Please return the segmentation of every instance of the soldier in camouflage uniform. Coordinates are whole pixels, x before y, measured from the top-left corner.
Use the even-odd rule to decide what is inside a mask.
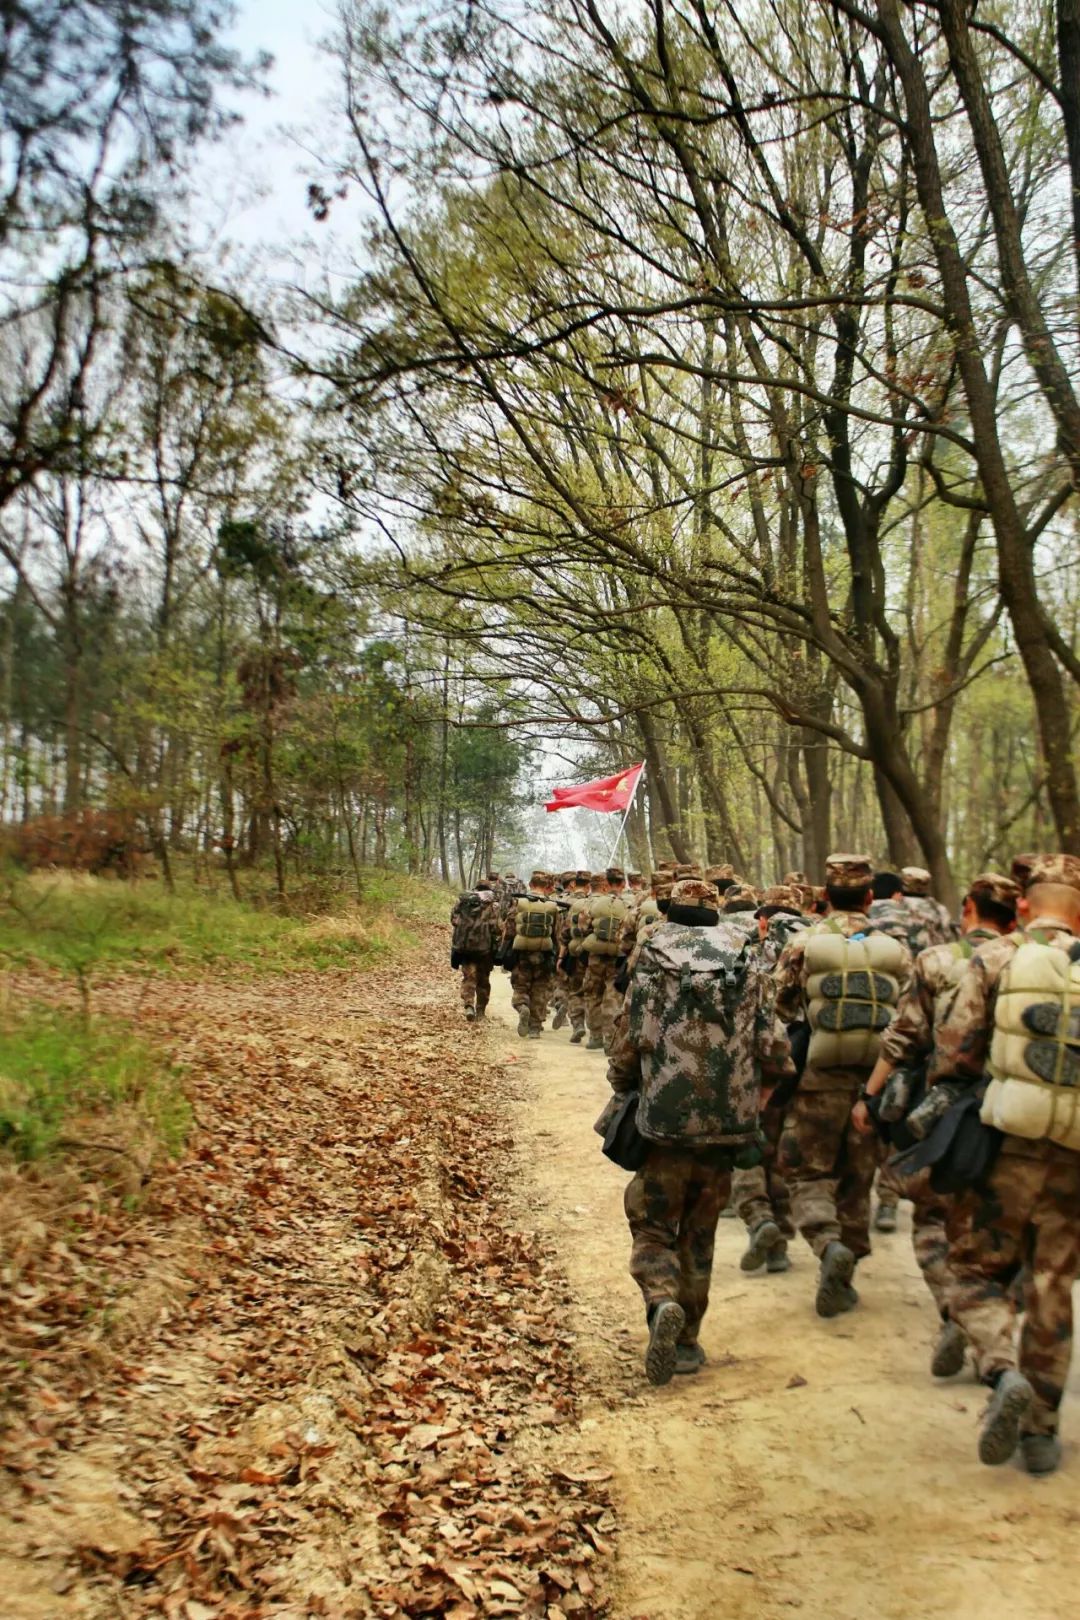
[[[470,901],[480,904],[472,925],[477,932],[471,942],[471,947],[459,956],[452,944],[451,965],[461,971],[460,993],[465,1017],[469,1022],[484,1021],[490,997],[490,980],[499,941],[499,930],[496,895],[490,875],[472,895],[462,895],[451,913],[451,926],[455,937],[458,932],[464,906]],[[476,937],[487,940],[488,948],[476,948]]]
[[[571,1025],[571,1044],[580,1044],[586,1036],[586,1013],[583,989],[587,960],[580,950],[583,936],[577,932],[577,920],[591,893],[593,878],[589,870],[579,870],[573,875],[567,910],[561,915],[557,937],[558,963],[557,976],[565,982],[566,1012]]]
[[[577,871],[569,870],[558,874],[556,892],[561,914],[555,930],[555,945],[557,962],[564,948],[571,899],[576,890]],[[565,974],[556,971],[551,999],[552,1029],[557,1030],[563,1027],[567,1021],[569,1009],[568,1000],[568,989]]]
[[[784,1124],[780,1145],[780,1165],[791,1192],[793,1220],[821,1263],[816,1303],[819,1315],[832,1316],[851,1309],[858,1301],[850,1280],[858,1260],[870,1252],[869,1229],[870,1192],[878,1162],[877,1142],[855,1131],[851,1111],[871,1069],[841,1067],[819,1068],[807,1063]],[[781,1021],[789,1027],[808,1019],[806,950],[808,942],[823,932],[863,938],[870,932],[866,909],[870,902],[872,866],[868,856],[830,855],[826,870],[829,917],[797,934],[781,955],[776,971],[776,1010]],[[898,941],[892,944],[899,961],[898,986],[905,989],[912,963],[906,947]]]
[[[615,1022],[622,1000],[614,984],[619,970],[617,950],[610,955],[591,949],[587,954],[587,966],[584,977],[583,988],[589,1037],[586,1050],[605,1050],[609,1047]],[[587,910],[590,921],[594,922],[598,908],[595,901],[616,899],[625,914],[631,909],[624,900],[625,874],[621,868],[612,865],[600,877],[602,889],[594,877],[594,897]]]
[[[931,875],[926,869],[915,867],[903,867],[901,874],[904,886],[904,903],[915,916],[925,923],[928,930],[928,943],[934,944],[951,942],[958,937],[958,930],[946,907],[931,896]]]
[[[978,1375],[992,1390],[979,1442],[979,1459],[992,1466],[1007,1461],[1019,1446],[1025,1467],[1037,1475],[1053,1471],[1060,1461],[1059,1411],[1071,1361],[1073,1284],[1080,1269],[1080,1152],[1051,1140],[1006,1133],[997,1159],[984,1183],[955,1197],[948,1212],[949,1261],[954,1279],[949,1309],[973,1345]],[[1080,856],[1039,856],[1032,864],[1025,896],[1027,919],[1022,929],[981,946],[971,960],[935,1030],[935,1046],[928,1077],[932,1083],[949,1080],[978,1084],[988,1066],[1000,983],[1017,950],[1029,941],[1069,951],[1080,934]],[[1013,1283],[1023,1271],[1023,1324],[1018,1343]],[[1066,1026],[1061,1051],[1076,1050],[1076,1030]]]
[[[933,1053],[935,1023],[951,1002],[953,991],[966,963],[978,948],[1014,928],[1019,890],[1015,881],[991,871],[975,877],[962,906],[960,941],[926,948],[916,957],[910,986],[882,1039],[880,1055],[866,1086],[866,1096],[879,1095],[897,1068],[920,1069]],[[939,1311],[941,1326],[930,1369],[936,1378],[954,1376],[963,1366],[966,1338],[950,1314],[951,1276],[945,1227],[950,1199],[932,1189],[928,1169],[900,1182],[902,1196],[911,1199],[914,1209],[912,1237],[915,1257]],[[868,1135],[873,1128],[865,1102],[860,1099],[853,1112],[855,1128]]]
[[[639,1092],[638,1128],[650,1145],[646,1160],[628,1185],[624,1202],[633,1240],[630,1270],[643,1295],[650,1335],[645,1367],[651,1383],[666,1383],[674,1372],[695,1373],[706,1359],[697,1337],[707,1306],[717,1219],[729,1196],[732,1162],[755,1141],[761,1084],[790,1072],[790,1051],[773,1015],[771,981],[741,932],[720,919],[717,887],[698,878],[675,884],[666,920],[642,946],[609,1056],[608,1077],[618,1100],[625,1092]],[[727,986],[724,1021],[697,980],[714,973],[709,985]],[[688,990],[690,963],[698,978]]]
[[[517,924],[517,900],[508,914],[504,926],[500,953],[504,962],[509,960],[513,1007],[519,1014],[518,1033],[538,1040],[545,1022],[554,985],[555,967],[555,918],[553,914],[549,940],[543,948],[529,951],[517,950],[514,946]],[[528,891],[523,898],[529,902],[550,902],[554,908],[555,878],[550,872],[536,870],[532,874]]]

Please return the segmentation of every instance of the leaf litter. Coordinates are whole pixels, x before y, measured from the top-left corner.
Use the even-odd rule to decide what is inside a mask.
[[[155,1172],[142,1206],[129,1213],[104,1182],[68,1179],[61,1219],[49,1185],[19,1190],[34,1216],[3,1249],[0,1366],[7,1387],[0,1514],[12,1559],[54,1593],[48,1614],[181,1620],[378,1616],[600,1616],[615,1523],[603,1469],[561,1466],[573,1455],[578,1413],[565,1284],[546,1245],[511,1214],[512,1145],[496,1099],[490,1054],[451,1004],[441,955],[432,949],[403,972],[295,974],[272,981],[175,983],[115,976],[94,993],[111,1015],[136,1016],[186,1065],[197,1125],[182,1163]],[[64,999],[66,987],[37,980],[33,990]]]

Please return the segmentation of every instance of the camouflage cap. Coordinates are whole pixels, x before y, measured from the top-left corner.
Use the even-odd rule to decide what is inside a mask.
[[[608,882],[612,884],[620,884],[625,882],[625,873],[623,869],[617,866],[609,866],[606,870],[605,874]]]
[[[534,869],[530,878],[530,885],[536,887],[541,887],[554,886],[556,880],[554,874],[548,871],[541,869]]]
[[[575,870],[567,870],[558,874],[558,882],[564,885],[574,882],[577,875]]]
[[[715,885],[700,877],[693,876],[682,878],[673,884],[671,895],[672,904],[701,907],[718,910],[720,901],[719,893]]]
[[[517,880],[517,873],[511,869],[506,869],[502,875],[504,880]]]
[[[729,882],[735,878],[735,872],[733,867],[729,862],[716,865],[708,866],[705,870],[705,876],[707,880],[719,883]]]
[[[723,911],[730,912],[752,910],[757,908],[758,900],[756,891],[750,886],[741,882],[735,882],[728,887],[723,898]]]
[[[978,875],[972,880],[968,892],[972,896],[1014,909],[1020,894],[1020,887],[1014,880],[1001,874],[993,872],[985,872]]]
[[[495,872],[489,871],[485,875],[484,881],[488,884],[494,884],[499,882],[499,875]]]
[[[1032,864],[1028,880],[1028,887],[1034,887],[1041,884],[1051,884],[1069,887],[1080,891],[1080,856],[1060,853],[1039,855]]]
[[[669,872],[658,872],[653,873],[650,882],[650,886],[654,895],[669,895],[675,883],[675,877]]]
[[[606,871],[600,871],[591,874],[590,880],[593,885],[606,884],[608,880]]]
[[[656,869],[657,871],[673,873],[677,869],[678,863],[673,860],[666,860],[658,863]]]
[[[767,887],[761,897],[761,906],[772,907],[800,914],[803,907],[803,901],[799,886],[788,883]]]
[[[674,874],[677,879],[696,877],[701,877],[702,875],[698,869],[691,863],[678,863],[672,869]]]
[[[1022,888],[1027,885],[1032,867],[1039,858],[1037,853],[1030,852],[1016,855],[1012,860],[1010,867],[1010,874],[1013,880]]]
[[[626,875],[628,882],[637,882],[639,883],[643,881],[643,874],[639,871],[628,871]]]
[[[863,854],[843,853],[829,854],[826,863],[826,884],[844,888],[855,888],[864,884],[869,887],[873,877],[873,864],[869,856]]]
[[[903,880],[905,893],[911,896],[922,897],[930,895],[932,879],[929,871],[920,867],[906,866],[901,869],[900,875]]]
[[[591,871],[587,869],[578,869],[574,875],[577,882],[582,883],[591,884],[593,879]]]
[[[785,874],[779,887],[786,886],[802,887],[808,885],[808,879],[806,873],[800,870],[796,870]]]

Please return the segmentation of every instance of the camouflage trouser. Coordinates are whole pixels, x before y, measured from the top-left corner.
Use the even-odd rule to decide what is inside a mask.
[[[474,1006],[478,1012],[483,1012],[487,1007],[490,997],[490,978],[493,965],[493,958],[485,957],[481,959],[463,963],[461,969],[461,1001],[466,1008]]]
[[[557,971],[554,975],[552,992],[550,1002],[550,1009],[553,1014],[558,1014],[560,1010],[565,1011],[567,1006],[567,989],[564,975]]]
[[[580,956],[566,958],[569,971],[565,974],[567,1009],[572,1028],[576,1031],[586,1027],[586,1008],[583,989],[587,958]]]
[[[903,1179],[883,1163],[877,1178],[877,1189],[878,1203],[880,1207],[896,1209],[902,1198],[910,1198],[911,1194],[905,1190]],[[884,1151],[886,1156],[891,1150],[885,1147]]]
[[[847,1078],[841,1083],[841,1071],[832,1071],[829,1078],[837,1077],[833,1089],[804,1088],[809,1069],[788,1110],[780,1143],[780,1165],[791,1192],[791,1213],[795,1224],[819,1259],[830,1241],[842,1241],[858,1259],[870,1253],[869,1229],[870,1193],[878,1161],[877,1136],[861,1136],[851,1124],[851,1111],[865,1077],[861,1071],[842,1071]]]
[[[601,1036],[606,1046],[610,1041],[616,1019],[623,1003],[623,995],[615,989],[614,982],[617,972],[617,958],[609,956],[589,955],[583,983],[583,993],[589,1034]]]
[[[796,1232],[791,1217],[791,1200],[789,1187],[781,1171],[778,1160],[779,1143],[785,1117],[783,1109],[766,1107],[759,1118],[765,1141],[762,1164],[752,1170],[734,1171],[732,1179],[732,1198],[738,1215],[750,1231],[767,1219],[775,1220],[785,1238],[792,1238]]]
[[[1029,1142],[1007,1137],[984,1190],[972,1189],[952,1200],[946,1224],[953,1281],[949,1315],[960,1324],[974,1347],[978,1375],[989,1382],[999,1371],[1018,1367],[1035,1389],[1036,1403],[1029,1421],[1030,1432],[1054,1433],[1072,1354],[1072,1286],[1080,1268],[1080,1154],[1048,1142]],[[1016,1306],[1011,1287],[1022,1269],[1024,1325],[1016,1346]]]
[[[666,1299],[675,1299],[685,1311],[686,1323],[681,1337],[684,1342],[694,1342],[708,1303],[717,1220],[730,1195],[731,1171],[710,1161],[709,1155],[652,1146],[644,1165],[637,1171],[625,1191],[624,1206],[633,1239],[630,1272],[641,1291],[647,1309]]]
[[[544,1026],[554,985],[554,964],[551,952],[541,951],[530,954],[519,952],[511,971],[512,1005],[519,1015],[528,1014],[530,1029],[537,1030]]]

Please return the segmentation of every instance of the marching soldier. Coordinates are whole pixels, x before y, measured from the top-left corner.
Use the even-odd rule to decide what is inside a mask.
[[[555,931],[560,909],[554,897],[555,878],[549,871],[537,870],[532,873],[528,891],[517,900],[505,923],[502,941],[503,962],[509,962],[513,1005],[519,1016],[518,1035],[540,1039],[554,985],[555,951]]]
[[[624,897],[625,875],[621,868],[613,866],[594,879],[594,893],[586,909],[589,931],[582,948],[588,959],[583,988],[589,1037],[585,1050],[606,1050],[610,1044],[614,1024],[622,999],[614,983],[618,973],[619,940],[629,908]]]

